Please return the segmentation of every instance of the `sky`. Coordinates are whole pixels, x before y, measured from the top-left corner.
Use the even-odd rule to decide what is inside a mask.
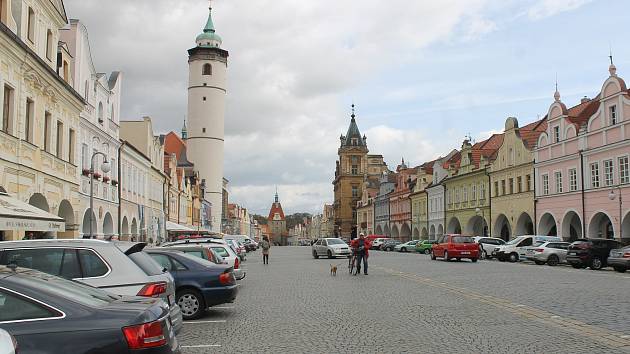
[[[346,133],[350,120],[350,105],[355,103],[358,127],[365,136],[371,154],[382,154],[391,170],[403,159],[413,167],[460,147],[467,134],[480,141],[503,129],[506,117],[514,116],[523,125],[545,115],[553,100],[556,82],[564,104],[574,106],[583,96],[594,97],[607,77],[611,50],[619,77],[630,71],[630,48],[627,44],[629,2],[625,0],[305,0],[215,0],[212,5],[214,24],[223,41],[222,48],[229,51],[224,174],[230,182],[230,200],[249,209],[250,213],[267,214],[277,187],[285,213],[301,212],[322,213],[323,203],[332,203],[334,170],[340,135]],[[156,133],[181,130],[187,103],[187,52],[207,21],[208,0],[65,0],[67,16],[81,20],[88,29],[94,63],[99,72],[123,71],[122,120],[133,120],[151,116]]]

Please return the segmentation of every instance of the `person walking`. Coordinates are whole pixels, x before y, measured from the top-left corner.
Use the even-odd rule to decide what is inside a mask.
[[[371,247],[371,243],[370,240],[366,239],[364,234],[360,232],[359,238],[355,238],[355,239],[351,241],[351,246],[354,251],[356,255],[356,263],[357,271],[355,275],[360,273],[361,269],[361,261],[363,261],[364,269],[364,275],[368,275],[368,251]]]
[[[260,246],[262,249],[263,260],[263,264],[268,264],[269,256],[269,250],[271,246],[267,236],[263,236],[263,241],[261,241]]]

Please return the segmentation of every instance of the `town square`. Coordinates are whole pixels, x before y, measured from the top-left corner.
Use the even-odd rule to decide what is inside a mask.
[[[630,4],[623,0],[482,0],[361,2],[268,0],[0,0],[0,289],[0,353],[630,353],[630,102],[627,21]]]

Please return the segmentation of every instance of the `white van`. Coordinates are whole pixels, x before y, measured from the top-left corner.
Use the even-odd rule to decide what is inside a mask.
[[[545,242],[559,242],[563,240],[559,237],[555,236],[525,235],[524,235],[523,236],[519,236],[511,240],[504,245],[495,248],[492,254],[492,256],[503,262],[507,260],[511,262],[516,262],[520,260],[525,260],[526,247]]]

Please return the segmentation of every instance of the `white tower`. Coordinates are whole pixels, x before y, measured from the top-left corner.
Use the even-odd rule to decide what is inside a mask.
[[[200,177],[205,183],[205,199],[212,203],[212,231],[219,232],[221,228],[223,168],[224,150],[224,124],[226,85],[227,64],[228,52],[220,48],[222,43],[220,36],[216,34],[211,15],[211,6],[208,18],[204,31],[196,39],[196,47],[188,50],[189,58],[188,112],[187,119],[187,155],[200,173]]]

